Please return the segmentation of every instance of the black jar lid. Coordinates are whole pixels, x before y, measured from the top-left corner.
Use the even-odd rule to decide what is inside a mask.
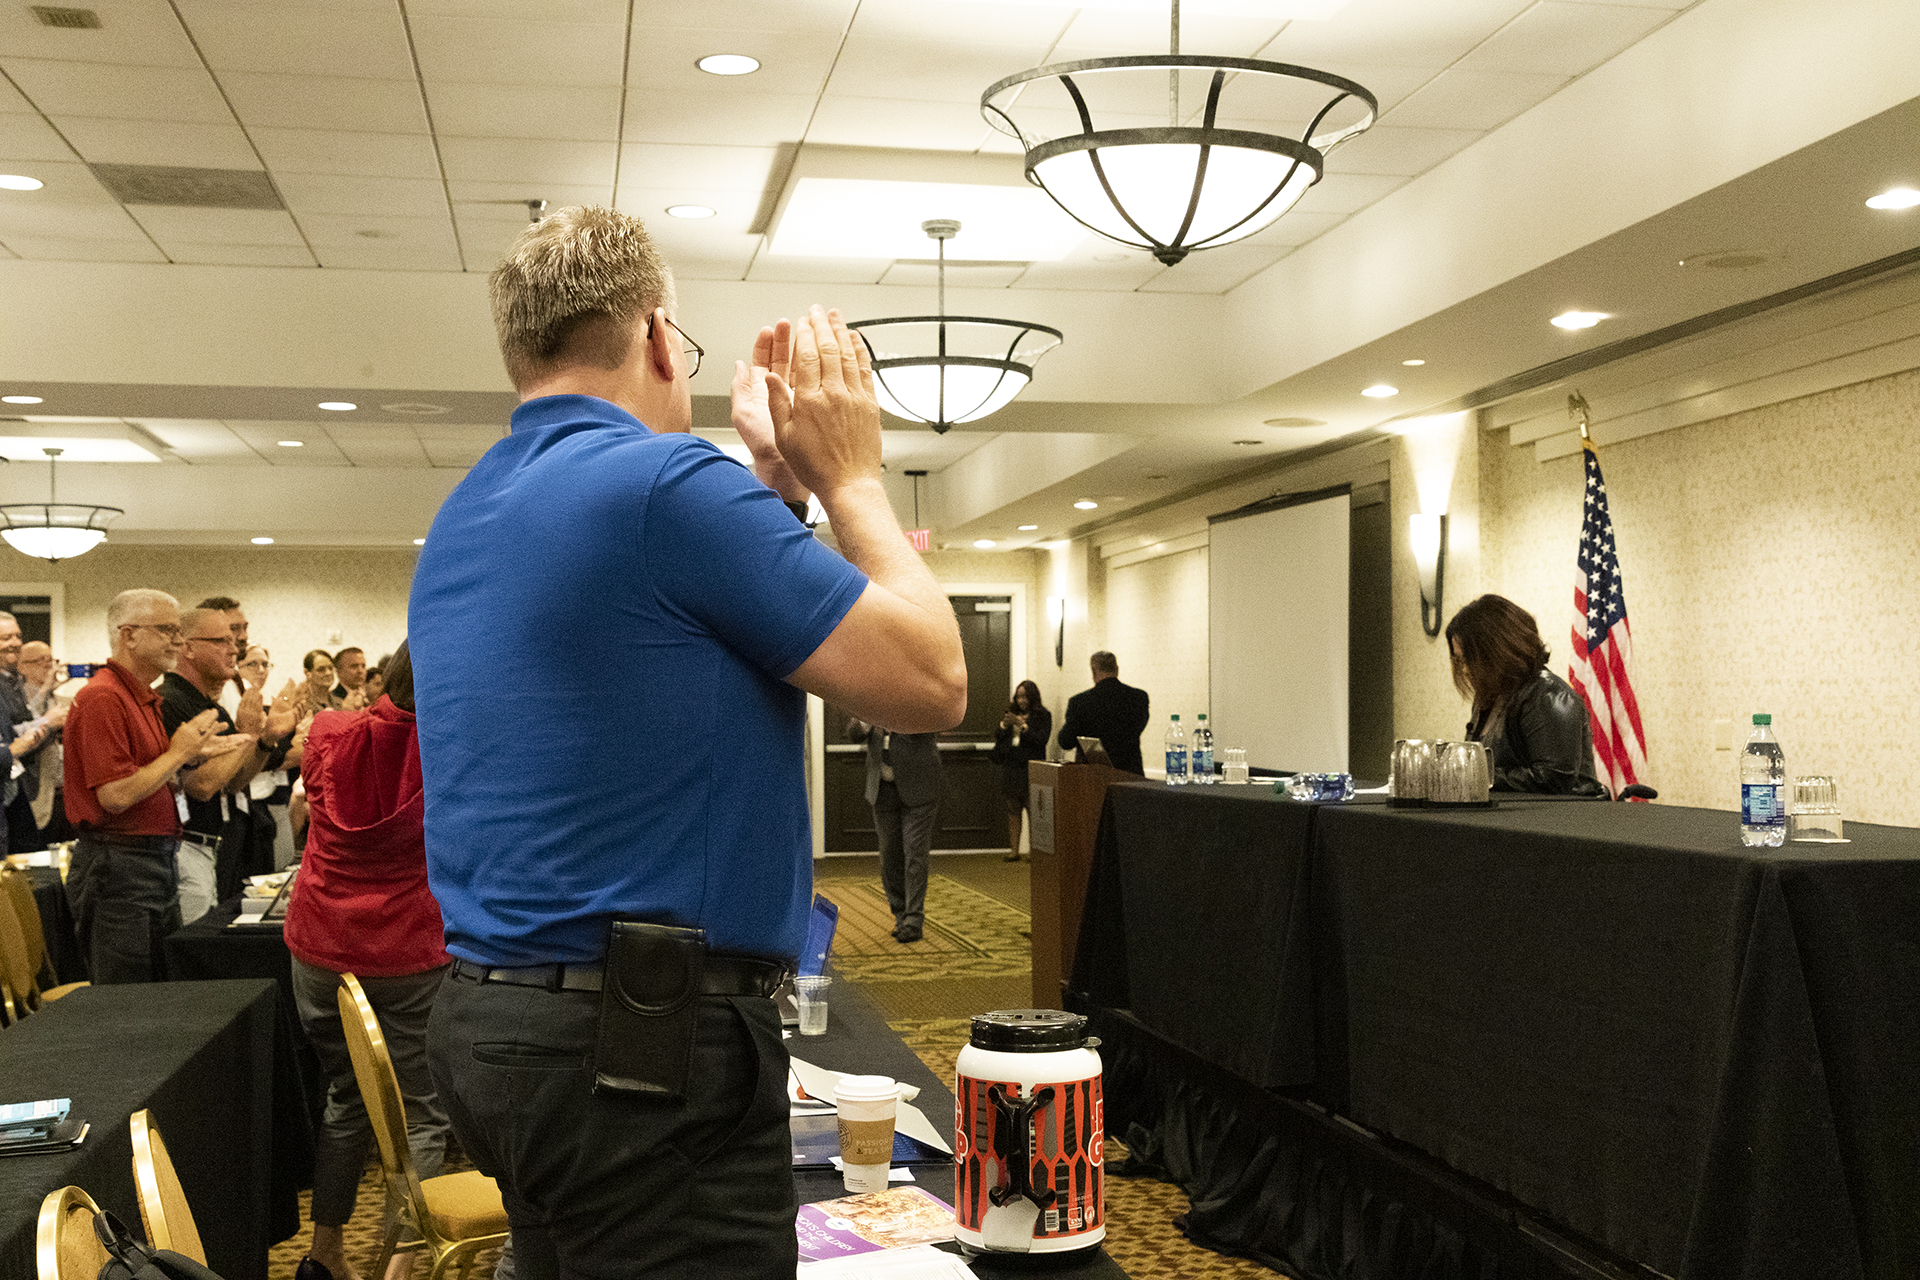
[[[970,1042],[973,1047],[1000,1052],[1046,1052],[1098,1046],[1099,1040],[1085,1036],[1086,1016],[1056,1010],[1034,1009],[1011,1009],[990,1012],[972,1017]]]

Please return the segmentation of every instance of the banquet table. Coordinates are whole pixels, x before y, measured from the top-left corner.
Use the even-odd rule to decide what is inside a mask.
[[[26,869],[41,921],[49,965],[55,985],[88,980],[86,959],[80,953],[76,937],[74,920],[63,881],[57,868],[35,866]]]
[[[921,1089],[915,1103],[938,1131],[950,1133],[956,1108],[949,1084],[938,1079],[887,1025],[879,1011],[852,983],[836,982],[831,990],[828,1032],[818,1037],[791,1036],[786,1043],[791,1055],[816,1066],[845,1073],[886,1075]],[[1071,1257],[1042,1258],[984,1255],[972,1261],[974,1273],[989,1280],[1033,1275],[1036,1262],[1046,1262],[1045,1274],[1058,1280],[1123,1280],[1126,1273],[1097,1247]],[[794,1180],[802,1204],[846,1195],[838,1170],[795,1170]],[[953,1201],[953,1164],[949,1157],[935,1163],[909,1165],[917,1184],[951,1205]]]
[[[1850,844],[1743,849],[1729,812],[1505,797],[1491,810],[1406,810],[1373,803],[1294,805],[1265,787],[1172,789],[1141,782],[1109,792],[1073,986],[1113,1041],[1108,1126],[1196,1191],[1195,1227],[1220,1244],[1265,1255],[1306,1280],[1367,1254],[1427,1257],[1431,1273],[1525,1274],[1543,1251],[1609,1265],[1641,1264],[1680,1280],[1777,1277],[1909,1278],[1920,1272],[1920,830],[1849,823]]]
[[[311,1162],[311,1137],[291,1079],[291,1047],[277,1014],[275,991],[266,981],[245,981],[88,986],[0,1032],[0,1102],[66,1097],[91,1127],[83,1144],[65,1152],[0,1159],[0,1276],[35,1275],[35,1225],[46,1193],[77,1184],[138,1232],[140,1219],[131,1163],[130,1115],[149,1108],[172,1156],[212,1269],[228,1280],[263,1280],[270,1245],[295,1233],[298,1188]]]

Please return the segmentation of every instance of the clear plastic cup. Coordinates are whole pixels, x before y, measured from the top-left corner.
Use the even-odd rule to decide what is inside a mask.
[[[817,1036],[826,1033],[828,1021],[828,991],[832,982],[831,976],[799,976],[794,979],[797,1007],[799,1019],[798,1031],[801,1036]]]

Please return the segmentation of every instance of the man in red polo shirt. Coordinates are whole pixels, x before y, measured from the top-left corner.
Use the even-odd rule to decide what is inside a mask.
[[[160,696],[150,685],[177,663],[183,644],[177,600],[158,590],[134,589],[117,594],[106,611],[113,656],[76,696],[65,727],[65,803],[68,818],[78,830],[67,884],[79,942],[95,983],[154,981],[163,976],[161,948],[164,937],[180,924],[175,858],[180,830],[176,774],[207,755],[254,745],[250,734],[217,738],[216,712],[208,710],[183,724],[169,737],[162,724]]]

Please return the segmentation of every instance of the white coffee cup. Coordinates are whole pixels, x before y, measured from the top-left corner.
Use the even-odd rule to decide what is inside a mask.
[[[833,1095],[838,1116],[845,1190],[855,1194],[885,1190],[888,1182],[900,1085],[891,1078],[877,1075],[849,1075],[838,1078]]]

